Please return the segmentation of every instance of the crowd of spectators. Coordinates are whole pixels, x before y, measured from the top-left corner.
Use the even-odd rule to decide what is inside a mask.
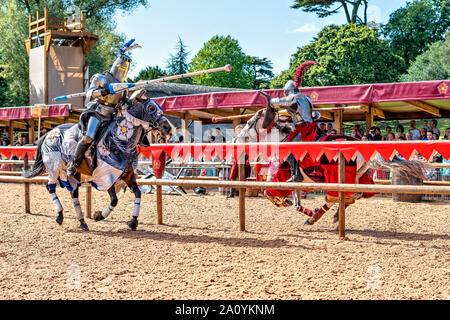
[[[385,135],[379,127],[375,126],[372,127],[365,133],[360,125],[355,125],[351,131],[351,136],[364,141],[389,141],[412,140],[437,140],[442,139],[446,140],[450,139],[450,127],[445,130],[442,137],[440,131],[437,127],[438,121],[434,119],[428,122],[428,120],[424,120],[421,129],[417,128],[417,124],[415,120],[410,120],[410,127],[406,133],[405,128],[402,124],[398,124],[395,128],[395,133],[390,125],[385,128]],[[332,124],[328,122],[328,127],[324,122],[319,125],[320,130],[326,134],[336,134],[336,130],[332,129]]]

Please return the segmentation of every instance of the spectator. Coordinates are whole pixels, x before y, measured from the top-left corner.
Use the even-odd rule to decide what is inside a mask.
[[[445,132],[443,139],[448,140],[450,140],[450,127],[446,129]]]
[[[392,127],[388,126],[386,128],[386,135],[382,137],[384,138],[381,140],[388,140],[388,136],[391,132],[392,134]]]
[[[377,141],[381,141],[382,139],[381,133],[381,129],[379,127],[375,127],[374,133],[373,140]]]
[[[218,126],[216,129],[215,141],[219,143],[227,142],[226,141],[226,140],[223,135],[220,128]]]
[[[385,136],[387,141],[394,141],[395,139],[395,135],[391,132],[390,132]]]
[[[371,127],[370,128],[367,134],[367,135],[370,141],[371,140],[375,140],[373,139],[375,135],[375,127],[373,126]]]
[[[365,136],[362,136],[361,140],[364,141],[369,141],[370,140],[367,135],[363,135]]]
[[[430,129],[430,131],[427,131],[427,139],[425,140],[433,140],[433,133]]]
[[[431,129],[428,124],[428,120],[423,120],[423,123],[422,128],[425,128],[427,131]]]
[[[7,128],[4,128],[3,131],[2,141],[3,140],[11,141],[10,140],[9,134]]]
[[[408,132],[411,134],[411,140],[420,140],[420,132],[416,127],[416,122],[415,120],[411,120],[410,123],[410,128]]]
[[[351,135],[356,138],[359,139],[363,138],[362,137],[360,126],[361,125],[354,125],[354,127],[353,127]]]
[[[327,130],[328,134],[332,134],[331,131],[333,130],[333,126],[332,123],[328,123],[327,128]]]
[[[396,137],[398,140],[401,136],[402,137],[406,139],[403,139],[403,140],[407,139],[405,138],[404,132],[404,128],[400,123],[396,128]]]
[[[437,127],[438,122],[436,121],[438,120],[432,119],[430,122],[430,128],[432,132],[437,134],[438,136],[439,138],[440,136],[440,131]]]
[[[211,136],[208,142],[210,143],[214,143],[215,141],[215,136]]]
[[[409,131],[405,136],[406,140],[413,140],[412,137],[412,135]]]
[[[420,130],[420,140],[427,140],[427,129],[423,127]]]
[[[331,132],[332,135],[336,135],[337,134],[337,130],[336,129],[332,129]]]
[[[43,128],[41,131],[41,138],[43,136],[48,132],[46,128]]]
[[[439,135],[437,133],[433,132],[432,134],[433,136],[433,140],[439,140]]]
[[[212,129],[208,129],[206,133],[205,134],[204,140],[205,142],[211,140],[209,139],[213,136],[212,133]]]
[[[319,127],[321,131],[325,134],[326,134],[326,124],[324,123],[320,123],[320,126]]]

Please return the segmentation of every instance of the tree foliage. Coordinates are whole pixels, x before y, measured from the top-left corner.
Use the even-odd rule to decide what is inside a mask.
[[[140,71],[137,77],[136,76],[133,80],[129,80],[126,82],[136,82],[140,80],[149,80],[161,78],[167,76],[168,74],[158,66],[152,67],[154,66],[150,66]]]
[[[187,48],[182,41],[180,37],[175,48],[176,52],[175,54],[171,54],[167,62],[167,73],[170,75],[175,75],[187,73],[189,69],[189,65],[187,61],[190,52],[187,51]],[[181,79],[173,80],[173,82],[191,84],[192,82],[192,78],[183,78]]]
[[[408,69],[407,73],[401,76],[399,80],[408,82],[413,81],[442,80],[450,79],[450,31],[447,32],[445,40],[434,43],[423,53],[418,56]]]
[[[316,13],[319,18],[327,17],[331,15],[335,14],[343,10],[345,14],[348,23],[358,23],[367,24],[367,16],[368,0],[294,0],[294,4],[290,8],[297,9],[301,9],[305,12],[311,12]],[[358,14],[360,7],[363,7],[363,12],[361,16]]]
[[[193,83],[201,85],[248,89],[264,87],[270,80],[273,75],[272,70],[272,62],[266,58],[262,58],[246,55],[242,50],[238,42],[230,36],[222,36],[216,35],[207,42],[203,46],[192,60],[189,69],[190,72],[219,67],[221,67],[227,64],[231,64],[232,68],[232,72],[221,72],[213,73],[197,76],[193,78]]]
[[[251,80],[249,75],[245,71],[245,67],[248,61],[247,57],[243,52],[237,40],[231,38],[231,36],[222,36],[216,35],[207,42],[203,46],[192,60],[190,66],[190,72],[213,68],[221,67],[227,64],[232,64],[232,72],[221,72],[211,73],[193,77],[193,83],[201,85],[226,87],[235,88],[251,88]]]
[[[395,52],[403,57],[407,66],[432,43],[444,39],[445,32],[449,29],[450,23],[450,1],[446,0],[416,0],[397,10],[391,14],[388,23],[383,26],[383,34],[390,43]]]
[[[269,59],[265,58],[261,58],[253,56],[249,56],[246,69],[251,79],[252,85],[252,89],[268,88],[270,82],[274,75],[272,71],[273,68],[272,63]]]
[[[48,8],[49,16],[58,18],[67,17],[67,8],[73,4],[77,6],[84,12],[86,19],[86,31],[99,35],[99,40],[96,45],[86,57],[86,61],[91,75],[106,70],[116,56],[117,50],[125,40],[124,36],[119,34],[115,30],[115,24],[111,17],[119,10],[129,12],[141,5],[147,5],[148,0],[98,0],[94,1],[88,0],[0,0],[0,57],[0,75],[4,80],[8,89],[0,99],[9,105],[28,105],[29,87],[28,57],[23,39],[28,38],[28,14],[36,15],[36,11],[40,11],[42,16],[44,8]]]
[[[404,68],[404,63],[402,58],[394,53],[387,42],[379,38],[376,30],[369,29],[366,25],[348,24],[342,26],[330,25],[321,30],[313,42],[303,47],[299,47],[296,53],[292,56],[289,68],[271,82],[271,88],[281,88],[287,80],[293,79],[297,68],[303,61],[314,60],[320,63],[309,68],[303,77],[303,86],[322,86],[345,85],[371,83],[392,82],[398,80],[398,76]]]

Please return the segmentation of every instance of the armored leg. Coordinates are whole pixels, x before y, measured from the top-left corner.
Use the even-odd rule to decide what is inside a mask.
[[[291,170],[291,178],[286,181],[288,182],[302,182],[304,179],[300,171],[299,167],[299,163],[291,153],[288,158],[285,160],[290,164]]]
[[[96,117],[91,117],[89,120],[86,134],[77,144],[74,157],[67,171],[68,176],[72,176],[76,173],[76,168],[80,165],[85,153],[94,139],[97,133],[100,126],[100,122]]]

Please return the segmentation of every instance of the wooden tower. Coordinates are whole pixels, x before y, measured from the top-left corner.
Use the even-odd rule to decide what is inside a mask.
[[[42,18],[37,11],[35,20],[29,14],[29,36],[25,41],[29,59],[30,105],[41,104],[53,104],[53,97],[84,91],[88,78],[88,71],[85,62],[85,57],[94,46],[98,39],[96,35],[85,32],[85,19],[82,11],[66,19],[49,17],[47,7]],[[83,106],[84,102],[81,97],[67,101],[75,106]]]

